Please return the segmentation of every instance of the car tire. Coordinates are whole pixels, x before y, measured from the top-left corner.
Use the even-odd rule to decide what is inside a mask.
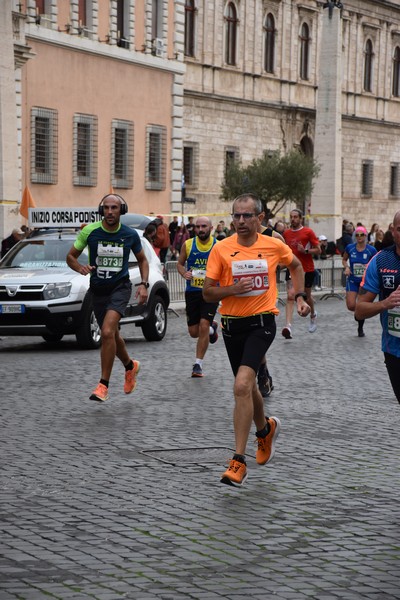
[[[94,314],[92,303],[89,297],[86,297],[82,309],[80,324],[76,332],[76,337],[79,347],[86,349],[98,349],[101,345],[101,338],[100,329]]]
[[[59,342],[63,338],[63,334],[58,334],[55,333],[51,334],[46,334],[42,335],[42,338],[48,343],[55,343]]]
[[[147,341],[160,341],[164,338],[167,328],[167,312],[165,302],[161,297],[156,295],[154,298],[148,319],[141,324],[143,334]]]

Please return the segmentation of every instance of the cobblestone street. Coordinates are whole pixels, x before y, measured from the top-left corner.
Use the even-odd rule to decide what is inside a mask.
[[[73,337],[66,337],[58,346],[50,346],[40,338],[4,338],[0,341],[2,434],[1,441],[0,600],[16,599],[175,600],[251,599],[304,600],[389,600],[400,598],[400,507],[399,503],[400,409],[389,383],[380,348],[380,325],[378,317],[365,322],[366,338],[358,339],[355,321],[340,299],[318,301],[318,330],[314,335],[307,332],[308,320],[294,319],[294,340],[286,341],[280,334],[284,314],[279,315],[277,336],[267,356],[275,388],[266,403],[267,413],[280,417],[282,428],[273,462],[263,467],[256,465],[252,434],[248,449],[249,478],[242,489],[221,485],[219,478],[234,448],[232,377],[222,338],[209,348],[204,364],[205,378],[190,378],[196,343],[188,337],[184,314],[169,314],[168,333],[161,343],[148,343],[134,326],[123,329],[132,356],[142,362],[137,388],[129,398],[123,394],[123,367],[116,362],[110,386],[110,400],[102,406],[87,399],[99,376],[99,352],[79,350]]]

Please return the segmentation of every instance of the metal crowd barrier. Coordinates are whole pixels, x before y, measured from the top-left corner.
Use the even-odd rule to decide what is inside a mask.
[[[343,300],[345,296],[345,281],[341,257],[339,256],[323,260],[319,259],[314,261],[317,277],[313,287],[313,294],[320,300],[325,300],[329,298],[335,298]],[[171,302],[183,302],[185,297],[185,281],[179,274],[177,270],[177,261],[167,261],[165,265],[165,277],[169,289]],[[285,268],[277,273],[278,299],[278,303],[285,305],[286,295]]]

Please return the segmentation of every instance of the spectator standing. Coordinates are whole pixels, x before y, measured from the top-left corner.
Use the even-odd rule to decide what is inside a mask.
[[[259,224],[264,216],[261,200],[251,194],[244,194],[234,199],[232,213],[237,233],[214,245],[208,260],[203,293],[206,302],[221,302],[221,322],[224,342],[235,379],[234,384],[235,406],[234,410],[235,452],[227,470],[221,475],[221,483],[241,486],[247,478],[247,471],[245,454],[252,421],[254,420],[258,445],[256,460],[258,464],[264,465],[272,459],[281,424],[277,417],[265,417],[263,400],[256,383],[256,375],[262,360],[273,340],[276,332],[275,317],[279,312],[276,306],[277,291],[276,278],[276,269],[279,263],[289,267],[293,280],[296,296],[297,308],[300,315],[305,316],[311,311],[304,299],[303,285],[304,277],[301,264],[289,247],[277,239],[258,233]]]
[[[317,257],[320,253],[320,248],[318,239],[312,229],[308,227],[304,227],[302,223],[303,217],[302,211],[298,209],[293,209],[290,213],[290,228],[285,230],[283,234],[284,239],[295,255],[301,262],[305,275],[304,287],[307,298],[306,300],[311,309],[310,316],[309,332],[314,333],[317,328],[317,313],[311,292],[315,277],[315,270],[313,256]],[[285,315],[286,317],[286,322],[285,326],[282,330],[282,335],[287,339],[292,339],[292,319],[294,308],[294,291],[288,270],[286,275],[287,291],[287,299]]]
[[[368,243],[372,245],[375,245],[376,235],[379,230],[379,225],[376,223],[374,223],[371,227],[370,231],[368,234]]]
[[[172,246],[174,239],[176,230],[178,226],[178,216],[174,216],[172,221],[170,222],[168,227],[169,231],[170,241],[170,246]]]
[[[400,210],[394,215],[393,226],[394,245],[382,250],[372,258],[367,267],[362,281],[355,311],[356,319],[367,319],[379,314],[382,327],[382,336],[381,345],[384,355],[386,368],[390,379],[393,390],[398,401],[400,404]],[[374,301],[378,294],[380,300]]]
[[[394,243],[393,230],[393,226],[394,225],[390,224],[388,229],[384,234],[382,241],[382,248],[386,248],[392,246]]]
[[[342,262],[344,269],[344,273],[346,277],[346,304],[348,310],[354,313],[360,286],[366,267],[370,260],[377,252],[373,245],[367,244],[367,232],[366,228],[362,226],[358,226],[355,230],[356,242],[348,245],[345,250],[342,257]],[[363,328],[364,324],[364,320],[355,318],[358,323],[358,337],[364,337],[365,335]]]
[[[187,239],[189,239],[189,234],[183,221],[177,228],[172,246],[172,259],[177,260],[181,250],[182,246]]]
[[[376,233],[375,239],[374,246],[378,252],[383,248],[383,245],[384,233],[380,228]]]
[[[156,219],[151,222],[154,223],[156,227],[156,235],[153,239],[153,247],[160,249],[159,255],[160,261],[165,264],[168,251],[170,244],[169,230],[166,224],[164,223],[163,216],[157,215]]]
[[[220,221],[217,225],[213,235],[216,240],[221,241],[221,240],[226,238],[227,236],[221,223]]]
[[[197,339],[195,364],[192,369],[192,377],[203,377],[203,362],[209,343],[213,344],[218,340],[217,323],[214,319],[218,306],[218,302],[211,303],[204,300],[202,293],[206,270],[207,261],[212,247],[218,242],[211,236],[212,224],[208,217],[197,217],[195,225],[196,236],[185,241],[182,246],[178,260],[177,269],[179,273],[186,281],[185,301],[188,330],[190,337]]]
[[[354,227],[352,223],[351,222],[347,222],[344,226],[343,234],[342,235],[340,247],[338,243],[338,245],[341,255],[345,250],[345,249],[349,244],[353,243],[353,239]]]
[[[319,259],[324,260],[331,258],[337,253],[337,249],[336,245],[333,241],[329,242],[328,241],[327,237],[324,235],[320,235],[318,239],[320,244],[321,254],[319,255]]]
[[[189,218],[188,216],[188,222],[186,226],[186,228],[189,234],[190,238],[192,238],[196,235],[195,230],[194,217],[190,216]]]
[[[229,230],[228,231],[228,237],[232,235],[236,234],[236,232],[233,221],[231,221]]]
[[[1,258],[3,258],[8,251],[19,241],[25,237],[25,233],[22,229],[18,228],[14,228],[9,236],[2,241],[1,246]]]
[[[158,257],[160,256],[160,248],[154,246],[154,242],[157,236],[157,227],[155,223],[154,222],[150,222],[146,227],[143,233],[143,237],[147,239],[149,241]]]

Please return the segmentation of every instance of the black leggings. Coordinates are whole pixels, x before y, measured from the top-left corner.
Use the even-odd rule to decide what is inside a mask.
[[[400,357],[398,357],[388,353],[384,353],[385,359],[385,363],[390,380],[393,390],[399,403],[400,403]]]

